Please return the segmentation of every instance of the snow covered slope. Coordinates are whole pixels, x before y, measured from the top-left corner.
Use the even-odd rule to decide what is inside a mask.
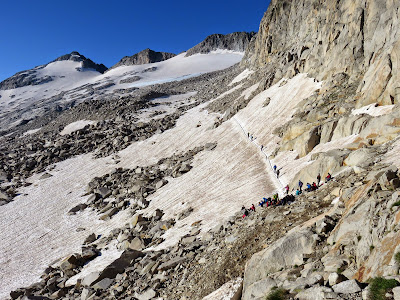
[[[202,221],[200,229],[204,232],[225,221],[244,205],[248,206],[259,201],[263,197],[282,188],[275,180],[269,165],[260,149],[248,140],[247,136],[235,119],[231,119],[215,129],[210,129],[220,114],[206,112],[204,104],[190,110],[179,118],[175,127],[152,137],[144,141],[136,142],[118,153],[120,163],[116,165],[111,157],[95,159],[89,154],[70,159],[57,164],[54,170],[49,171],[53,176],[46,179],[40,179],[40,174],[31,178],[32,185],[21,189],[21,194],[11,204],[0,207],[0,225],[11,230],[1,232],[0,269],[2,285],[0,297],[6,296],[7,292],[20,286],[28,285],[36,280],[46,266],[70,253],[76,252],[87,235],[92,232],[105,235],[112,229],[123,226],[129,218],[123,211],[109,221],[100,221],[95,212],[85,211],[75,216],[67,216],[68,209],[86,200],[82,196],[87,185],[93,177],[103,175],[117,168],[131,168],[153,164],[162,158],[187,151],[215,140],[219,145],[212,151],[204,151],[195,157],[192,170],[180,178],[169,178],[169,183],[160,189],[150,197],[150,205],[143,213],[151,215],[156,208],[163,209],[165,219],[172,218],[189,207],[194,209],[193,213],[166,232],[161,248],[172,246],[184,235],[190,231],[192,222]],[[296,103],[310,95],[320,85],[305,75],[299,75],[282,87],[277,84],[253,99],[250,103],[238,116],[238,120],[261,139],[265,138],[266,149],[271,149],[276,140],[270,138],[272,127],[255,127],[256,120],[265,116],[266,110],[271,109],[270,113],[275,113],[286,108],[288,117]],[[269,108],[259,109],[267,97],[271,97],[277,103],[283,99],[287,102]],[[110,251],[102,254],[101,259],[107,262],[107,255],[115,256],[115,251]],[[99,268],[98,261],[88,264],[86,268]],[[86,231],[75,231],[79,227],[83,227]],[[20,233],[15,240],[15,232]]]
[[[131,66],[121,66],[102,74],[93,69],[82,68],[82,62],[69,60],[52,62],[44,67],[38,67],[33,70],[35,78],[52,78],[52,80],[35,85],[31,85],[5,90],[0,90],[0,129],[6,129],[6,124],[18,125],[23,120],[29,120],[49,109],[59,105],[63,107],[72,102],[78,103],[88,99],[95,99],[109,95],[116,95],[125,89],[185,79],[209,72],[224,69],[240,62],[244,54],[240,52],[220,50],[207,54],[198,54],[188,57],[183,53],[166,61],[150,64]]]

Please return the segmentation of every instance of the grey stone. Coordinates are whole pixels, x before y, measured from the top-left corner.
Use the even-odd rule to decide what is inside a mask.
[[[182,263],[186,261],[186,258],[184,257],[176,257],[166,262],[161,264],[158,269],[158,270],[163,271],[173,268]]]
[[[334,273],[329,274],[328,281],[330,286],[333,286],[344,281],[348,280],[344,275],[333,272]]]
[[[350,293],[354,293],[362,291],[359,285],[355,279],[351,280],[344,281],[333,286],[332,287],[333,291],[337,293],[343,293],[345,294]]]
[[[333,299],[337,299],[337,295],[334,293],[332,293],[332,289],[331,289],[327,287],[320,286],[316,286],[299,292],[295,297],[296,299],[301,300],[316,300]]]
[[[142,294],[135,293],[135,297],[139,300],[148,300],[153,299],[157,295],[155,291],[152,289],[150,288],[148,289]]]
[[[100,187],[97,191],[100,196],[104,199],[111,195],[112,191],[110,190],[106,187]]]
[[[109,288],[113,281],[114,280],[109,278],[105,278],[101,280],[92,285],[92,289],[93,288],[96,290],[105,290]]]
[[[394,300],[400,300],[400,287],[396,287],[392,289]]]

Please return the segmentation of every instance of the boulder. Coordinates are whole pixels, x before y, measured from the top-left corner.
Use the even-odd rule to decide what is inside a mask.
[[[130,249],[127,249],[122,253],[120,257],[107,266],[103,271],[99,272],[94,272],[85,277],[82,281],[82,286],[92,286],[98,282],[99,282],[105,278],[113,279],[116,275],[124,272],[125,268],[131,265],[133,261],[139,257],[143,257],[145,255],[142,252]]]
[[[333,286],[342,282],[348,280],[344,275],[334,272],[329,275],[328,280],[330,286]]]
[[[84,244],[86,245],[94,242],[97,238],[95,234],[93,233],[91,234],[85,239]]]
[[[333,291],[337,293],[347,294],[350,293],[356,293],[361,291],[361,289],[357,281],[353,279],[351,280],[344,281],[333,286],[332,287]]]
[[[308,289],[302,291],[298,293],[295,297],[295,299],[302,300],[315,300],[334,299],[338,299],[336,294],[332,292],[332,289],[322,286],[315,286]]]
[[[64,271],[76,268],[79,264],[79,258],[75,255],[70,255],[61,262],[60,267],[63,271]]]
[[[106,187],[100,187],[97,191],[98,194],[104,199],[111,195],[112,191]]]
[[[142,214],[135,214],[129,221],[130,222],[128,222],[130,229],[136,228],[135,227],[139,221],[140,222],[141,222],[145,220],[146,219],[144,219]]]
[[[348,166],[364,166],[369,164],[372,163],[375,158],[375,151],[369,148],[362,148],[352,152],[344,161],[343,163]]]
[[[268,277],[264,279],[256,282],[250,285],[246,291],[247,292],[242,294],[242,300],[263,299],[265,299],[265,296],[270,292],[272,288],[277,286],[277,282],[273,279]]]
[[[87,204],[78,204],[78,205],[72,208],[68,211],[68,214],[75,214],[77,212],[84,210],[86,207],[87,209]]]
[[[159,271],[163,271],[173,268],[187,260],[186,259],[185,257],[177,257],[161,264],[158,268]]]
[[[104,220],[106,220],[110,218],[116,213],[118,212],[118,209],[115,207],[113,207],[111,208],[102,215],[101,215],[99,219]]]
[[[144,243],[143,242],[139,237],[136,237],[130,242],[129,247],[129,248],[133,250],[137,250],[139,251],[144,249],[145,247]]]
[[[105,278],[92,285],[92,288],[96,290],[105,290],[112,284],[113,280],[114,279],[107,278]]]
[[[148,300],[153,299],[157,295],[155,291],[153,289],[149,288],[145,291],[145,292],[141,294],[135,293],[135,298],[137,298],[139,300]]]
[[[247,295],[249,286],[253,283],[268,277],[268,274],[276,272],[286,267],[291,267],[295,265],[302,265],[303,263],[304,255],[313,253],[318,236],[309,229],[305,228],[287,234],[269,247],[253,255],[246,265],[244,281],[244,295]]]
[[[86,288],[85,287],[82,291],[80,299],[83,300],[87,300],[93,293],[94,292]]]
[[[394,300],[400,300],[400,287],[396,287],[392,289]]]

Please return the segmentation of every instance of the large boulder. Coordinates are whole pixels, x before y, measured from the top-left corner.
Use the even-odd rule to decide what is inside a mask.
[[[142,252],[130,249],[127,249],[122,253],[120,257],[107,266],[103,271],[99,272],[94,272],[85,277],[82,281],[82,285],[87,286],[92,286],[104,279],[107,278],[111,279],[115,278],[117,274],[123,273],[126,267],[130,266],[134,260],[135,260],[139,257],[143,257],[145,255]],[[102,283],[109,283],[109,281],[105,281]]]
[[[291,233],[290,233],[280,239],[272,245],[264,250],[253,255],[246,265],[244,281],[244,290],[243,294],[245,299],[250,297],[251,293],[255,293],[256,282],[261,281],[268,278],[268,274],[276,272],[284,268],[303,264],[304,255],[313,253],[318,236],[309,229],[305,228]]]
[[[343,163],[348,166],[362,166],[367,165],[373,162],[375,158],[376,154],[374,150],[369,148],[363,148],[356,150],[349,154],[349,156],[345,159]]]

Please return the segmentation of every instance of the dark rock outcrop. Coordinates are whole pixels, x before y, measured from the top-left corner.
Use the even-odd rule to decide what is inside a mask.
[[[101,73],[104,73],[107,69],[107,67],[103,64],[97,64],[95,63],[91,60],[82,55],[78,52],[74,51],[69,54],[65,54],[65,55],[59,57],[53,61],[51,62],[60,61],[67,61],[67,60],[71,61],[82,62],[82,69],[93,69]]]
[[[126,56],[121,59],[117,64],[116,64],[111,68],[115,68],[121,66],[139,65],[159,62],[164,61],[173,57],[177,55],[171,53],[161,52],[157,52],[148,48],[144,50],[131,56]]]
[[[203,41],[187,51],[186,56],[190,56],[198,53],[205,54],[215,50],[222,49],[244,52],[249,44],[251,40],[256,34],[255,32],[236,32],[229,34],[225,35],[221,34],[214,34],[209,36]]]

